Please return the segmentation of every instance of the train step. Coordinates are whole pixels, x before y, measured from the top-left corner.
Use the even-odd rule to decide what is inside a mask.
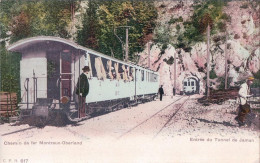
[[[17,121],[19,118],[19,116],[12,116],[14,117],[9,117],[9,123],[13,123]]]
[[[92,117],[89,115],[84,116],[86,117],[78,118],[74,118],[72,119],[69,115],[68,117],[69,121],[74,122],[75,123],[76,121],[76,123],[90,118]]]

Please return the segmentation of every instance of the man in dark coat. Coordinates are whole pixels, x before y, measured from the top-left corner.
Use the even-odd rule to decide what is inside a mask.
[[[164,86],[162,84],[161,86],[158,91],[158,92],[160,95],[160,101],[162,101],[162,96],[164,93],[164,91],[162,87]]]
[[[91,69],[87,66],[84,66],[84,68],[82,68],[83,72],[80,76],[77,84],[76,93],[78,95],[79,101],[79,106],[78,104],[79,110],[79,117],[82,118],[80,117],[85,117],[86,115],[85,104],[86,96],[88,95],[89,91],[89,84],[87,75],[90,70]]]

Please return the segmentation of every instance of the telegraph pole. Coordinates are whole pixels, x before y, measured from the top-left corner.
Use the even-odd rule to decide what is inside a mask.
[[[128,59],[128,31],[129,27],[126,27],[126,45],[125,49],[126,47],[125,52],[126,53],[125,60],[127,63]]]
[[[225,51],[224,50],[225,56],[225,91],[227,89],[227,85],[228,75],[228,67],[227,62],[228,58],[227,55],[227,44],[228,36],[226,31],[226,38]]]
[[[210,42],[210,27],[208,23],[207,32],[207,98],[209,98],[210,92],[210,86],[209,77],[210,63],[210,53],[209,48],[210,44],[209,46]]]
[[[125,60],[127,63],[128,60],[128,56],[129,50],[128,46],[129,48],[128,43],[129,45],[128,40],[128,34],[129,28],[132,26],[120,26],[118,27],[125,28],[126,28],[126,34],[125,49]],[[124,43],[116,33],[116,29],[114,29],[114,33],[121,43],[123,47]]]
[[[149,40],[148,45],[148,67],[150,70],[150,46],[151,42]]]
[[[176,70],[177,72],[176,67],[176,58],[177,60],[176,55],[176,50],[174,53],[174,88],[173,93],[175,97],[176,89]]]

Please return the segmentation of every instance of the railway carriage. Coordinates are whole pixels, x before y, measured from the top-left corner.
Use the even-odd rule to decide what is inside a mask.
[[[188,76],[190,77],[186,77],[183,81],[183,90],[185,94],[189,95],[194,94],[198,94],[200,89],[199,88],[199,79],[195,76]]]
[[[20,106],[22,114],[34,114],[38,116],[48,116],[50,111],[61,110],[65,112],[71,120],[77,119],[77,98],[75,94],[75,89],[78,78],[81,73],[81,69],[85,66],[89,66],[91,70],[88,77],[90,86],[89,94],[86,99],[86,107],[90,110],[90,114],[107,111],[111,111],[125,107],[129,107],[144,102],[153,100],[157,93],[159,86],[159,74],[149,69],[127,62],[122,61],[100,53],[88,48],[83,47],[71,41],[57,37],[43,36],[39,36],[18,41],[8,47],[8,51],[19,52],[22,56],[20,63],[21,101]]]

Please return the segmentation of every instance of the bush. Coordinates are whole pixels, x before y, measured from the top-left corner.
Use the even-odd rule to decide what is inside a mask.
[[[214,36],[213,39],[214,42],[216,43],[220,41],[225,41],[225,36]]]
[[[174,18],[172,17],[168,23],[168,24],[172,25],[170,24],[175,24],[177,22],[183,22],[183,18],[181,16],[178,18]]]
[[[235,34],[234,39],[239,39],[241,37],[237,34]]]
[[[174,62],[174,58],[171,56],[168,60],[166,59],[162,60],[165,62],[169,65],[172,65]]]
[[[245,3],[241,6],[239,7],[245,9],[248,8],[248,5],[249,4]]]
[[[228,21],[226,22],[231,22],[231,16],[226,14],[227,13],[223,13],[221,17],[221,19]]]
[[[217,27],[220,31],[221,32],[225,32],[226,30],[226,23],[221,21],[221,23],[220,21],[217,25]]]
[[[225,89],[225,78],[223,77],[219,77],[217,81],[220,82],[219,87],[218,85],[218,89],[222,90]],[[229,86],[232,80],[232,77],[228,77],[227,86],[229,89]]]
[[[179,24],[176,26],[177,31],[180,31],[181,28]]]
[[[215,72],[213,68],[210,72],[209,77],[210,75],[210,79],[214,79],[217,78],[216,72]]]
[[[259,72],[253,73],[255,79],[259,79],[260,81],[260,70],[257,71]]]
[[[260,88],[260,79],[255,79],[252,85],[251,84],[251,88]]]

